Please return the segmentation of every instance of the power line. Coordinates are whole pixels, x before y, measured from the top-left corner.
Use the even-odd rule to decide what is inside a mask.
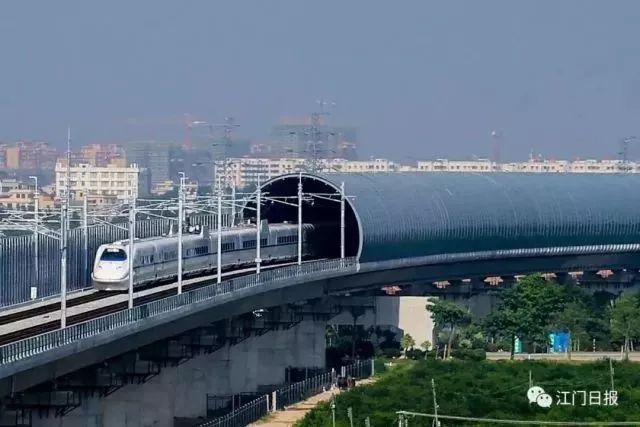
[[[481,422],[497,424],[528,425],[536,425],[583,426],[615,426],[640,425],[640,421],[621,421],[607,422],[597,421],[593,422],[589,421],[582,422],[576,421],[555,421],[533,420],[494,419],[492,418],[468,417],[437,414],[430,414],[405,411],[397,411],[398,417],[406,419],[408,417],[423,417],[465,421]]]

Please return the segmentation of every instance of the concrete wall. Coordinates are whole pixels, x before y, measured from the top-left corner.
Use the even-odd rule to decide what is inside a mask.
[[[392,326],[401,330],[406,334],[410,334],[414,339],[418,346],[426,340],[433,342],[433,332],[434,326],[430,314],[426,309],[427,301],[428,297],[404,297],[385,296],[374,298],[374,308],[368,310],[361,316],[357,320],[357,324],[366,327],[375,326],[385,327]],[[329,323],[336,325],[353,325],[353,319],[349,311],[345,310],[339,315],[333,318]]]
[[[304,321],[290,330],[272,331],[260,336],[250,338],[234,346],[229,346],[209,355],[198,356],[176,367],[164,367],[160,374],[143,384],[128,384],[106,398],[90,398],[64,418],[39,419],[34,415],[34,426],[79,427],[168,427],[173,426],[174,417],[197,417],[206,415],[206,394],[222,395],[255,391],[261,385],[282,384],[285,379],[285,368],[289,366],[300,367],[323,367],[325,360],[325,322]]]

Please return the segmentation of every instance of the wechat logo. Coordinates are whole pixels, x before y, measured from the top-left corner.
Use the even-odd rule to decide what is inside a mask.
[[[538,386],[533,386],[528,389],[527,393],[527,397],[530,404],[535,402],[539,406],[544,408],[548,408],[552,406],[553,402],[553,398],[549,394],[545,393],[544,389]]]

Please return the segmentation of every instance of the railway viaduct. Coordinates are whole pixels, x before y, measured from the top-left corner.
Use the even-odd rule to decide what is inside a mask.
[[[325,195],[303,210],[303,221],[323,225],[325,260],[283,267],[209,284],[185,292],[40,335],[0,346],[0,390],[4,417],[23,420],[25,414],[32,414],[32,425],[79,426],[169,426],[175,418],[203,416],[206,394],[224,394],[253,391],[283,381],[286,366],[317,368],[324,365],[325,325],[342,312],[363,312],[376,306],[374,299],[390,294],[419,296],[430,295],[463,299],[480,312],[488,310],[483,294],[513,281],[518,275],[533,272],[554,273],[559,280],[576,280],[588,287],[623,292],[635,287],[640,266],[640,194],[636,191],[640,178],[633,175],[485,174],[381,174],[284,175],[263,184],[262,193],[295,198],[300,183],[305,192]],[[296,207],[265,203],[262,210],[270,222],[297,221]],[[339,199],[347,194],[342,222]],[[250,212],[255,199],[245,207]]]

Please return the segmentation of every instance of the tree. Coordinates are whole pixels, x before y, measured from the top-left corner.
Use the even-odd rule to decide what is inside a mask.
[[[516,336],[522,339],[526,338],[535,343],[548,343],[547,334],[554,314],[562,309],[563,299],[563,291],[560,286],[553,282],[548,281],[539,275],[530,275],[500,293],[500,302],[497,309],[487,319],[486,328],[495,334],[504,334],[511,341],[511,359],[514,358]]]
[[[623,339],[623,346],[625,354],[625,358],[628,359],[628,356],[631,338],[637,336],[640,332],[640,316],[637,315],[640,308],[638,304],[638,298],[634,296],[623,296],[618,298],[610,309],[611,329],[612,334],[615,339]]]
[[[444,300],[434,299],[430,299],[426,307],[427,310],[431,312],[431,316],[436,326],[440,328],[449,328],[447,350],[447,354],[444,354],[445,358],[449,357],[451,353],[451,348],[456,331],[456,327],[462,326],[468,324],[471,320],[471,315],[466,309],[455,303]]]
[[[555,329],[568,332],[569,339],[567,351],[568,357],[570,360],[574,336],[579,338],[587,336],[587,326],[589,318],[589,312],[587,306],[581,301],[574,301],[576,300],[567,302],[563,310],[556,314],[552,323]]]
[[[406,334],[402,337],[401,342],[401,346],[403,349],[406,356],[406,352],[411,349],[416,345],[415,340],[411,336],[410,334]]]

